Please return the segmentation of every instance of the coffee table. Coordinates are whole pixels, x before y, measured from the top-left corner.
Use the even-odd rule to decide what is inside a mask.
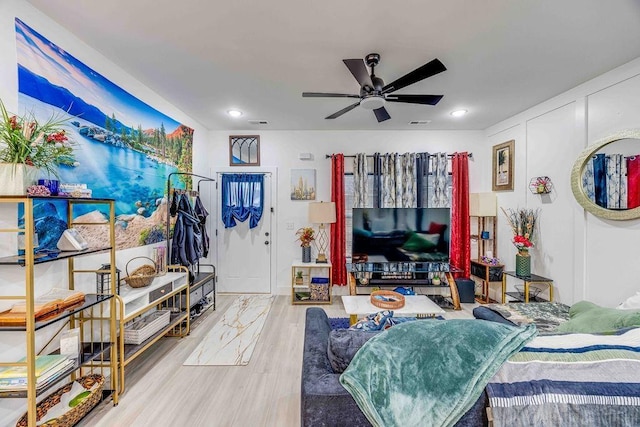
[[[409,295],[405,297],[405,305],[399,309],[393,309],[395,315],[401,315],[407,317],[433,317],[444,314],[444,310],[424,295]],[[357,295],[353,296],[341,296],[345,310],[350,317],[350,324],[354,324],[359,317],[363,317],[369,314],[385,310],[373,305],[370,301],[370,295]]]

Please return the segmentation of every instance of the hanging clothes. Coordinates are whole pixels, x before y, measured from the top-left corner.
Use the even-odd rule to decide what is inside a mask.
[[[193,265],[197,263],[198,259],[202,257],[203,252],[202,245],[202,237],[199,225],[199,221],[186,194],[181,193],[177,197],[176,203],[177,207],[176,214],[177,216],[172,239],[171,263],[186,266],[191,271]]]
[[[224,174],[222,177],[222,220],[226,228],[231,228],[236,226],[236,220],[243,222],[249,218],[249,224],[250,228],[255,228],[259,223],[263,213],[264,197],[264,178],[263,174]]]
[[[209,237],[207,233],[206,226],[206,220],[209,214],[202,202],[199,195],[197,195],[195,201],[194,208],[194,212],[197,217],[201,236],[202,240],[202,256],[207,257],[209,250]]]

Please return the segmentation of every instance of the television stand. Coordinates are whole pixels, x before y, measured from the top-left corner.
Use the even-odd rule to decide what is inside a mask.
[[[449,289],[449,296],[442,300],[449,302],[453,309],[457,310],[461,309],[458,291],[452,273],[458,270],[447,263],[431,262],[406,262],[367,262],[347,263],[347,269],[349,276],[349,287],[350,295],[358,295],[358,289],[377,287],[395,287]],[[434,284],[433,277],[444,277],[440,284]]]

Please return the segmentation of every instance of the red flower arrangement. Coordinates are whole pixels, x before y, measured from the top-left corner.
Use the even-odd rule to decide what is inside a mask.
[[[534,246],[533,239],[536,224],[538,218],[539,210],[525,209],[514,210],[501,208],[506,217],[512,229],[514,236],[512,241],[513,243],[521,254],[526,254],[530,248]]]

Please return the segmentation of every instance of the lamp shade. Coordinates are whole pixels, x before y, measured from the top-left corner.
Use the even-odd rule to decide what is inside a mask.
[[[497,214],[497,208],[496,197],[495,193],[489,192],[485,193],[469,193],[469,216],[484,216],[495,217]]]
[[[332,223],[336,222],[336,217],[335,202],[310,202],[309,205],[309,220],[311,223],[320,224]]]

